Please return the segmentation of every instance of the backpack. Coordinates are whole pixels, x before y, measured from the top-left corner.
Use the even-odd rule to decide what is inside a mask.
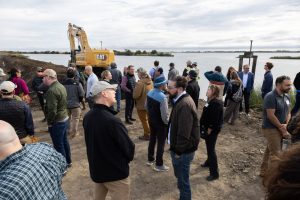
[[[232,95],[232,99],[234,102],[238,102],[237,103],[242,101],[243,97],[243,93],[242,84],[240,84],[240,86],[238,90]]]

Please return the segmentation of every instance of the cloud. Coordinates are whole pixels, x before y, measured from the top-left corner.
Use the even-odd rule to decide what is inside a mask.
[[[233,0],[182,0],[174,1],[168,0],[164,1],[156,0],[149,1],[127,0],[114,0],[110,1],[98,0],[89,0],[85,1],[77,0],[48,0],[44,1],[38,0],[25,0],[21,1],[13,0],[8,1],[0,0],[0,24],[5,28],[0,33],[0,39],[1,49],[69,49],[67,34],[67,24],[71,22],[83,27],[87,33],[91,47],[99,47],[102,40],[105,47],[118,49],[133,48],[195,48],[249,46],[249,39],[254,40],[254,45],[261,46],[272,46],[277,47],[281,45],[292,47],[299,43],[300,28],[298,22],[300,15],[300,4],[298,0],[255,0],[251,1]]]

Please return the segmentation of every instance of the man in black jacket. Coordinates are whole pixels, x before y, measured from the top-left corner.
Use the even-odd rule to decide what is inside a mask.
[[[110,70],[108,71],[110,71],[112,76],[111,83],[114,84],[118,84],[118,86],[116,92],[117,108],[117,112],[120,112],[121,98],[121,90],[120,86],[122,81],[122,75],[121,71],[117,69],[117,67],[116,63],[112,62],[110,66]]]
[[[129,189],[130,185],[129,174],[129,162],[133,160],[135,147],[134,143],[131,140],[128,135],[128,131],[119,118],[115,117],[116,112],[109,108],[116,102],[115,97],[115,91],[118,85],[112,85],[104,81],[97,81],[92,87],[91,92],[94,99],[94,107],[85,116],[83,122],[88,161],[89,163],[90,175],[95,184],[95,199],[105,199],[107,192],[109,192],[112,200],[118,200],[120,199],[125,200],[129,199]]]
[[[198,75],[196,71],[194,70],[190,70],[192,71],[189,71],[188,77],[189,81],[187,86],[186,91],[192,98],[195,103],[197,110],[198,108],[198,104],[200,89],[199,85],[197,80],[196,80]]]
[[[168,91],[172,100],[174,104],[170,117],[168,129],[169,130],[168,137],[168,141],[170,144],[170,151],[172,160],[172,164],[174,169],[174,173],[177,179],[177,185],[180,192],[180,199],[191,200],[192,198],[190,184],[189,180],[190,164],[194,157],[195,151],[197,150],[200,138],[199,121],[196,107],[191,97],[187,94],[185,90],[187,86],[187,82],[186,78],[181,76],[177,76],[175,80],[169,81],[168,86]]]
[[[134,106],[133,91],[135,87],[136,83],[136,80],[134,74],[134,70],[135,70],[133,65],[129,65],[127,69],[128,70],[126,75],[122,77],[121,88],[125,93],[125,98],[126,102],[125,109],[125,119],[127,124],[133,124],[132,121],[137,121],[132,116]]]

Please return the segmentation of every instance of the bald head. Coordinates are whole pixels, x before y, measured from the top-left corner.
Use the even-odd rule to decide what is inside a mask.
[[[22,146],[16,133],[13,127],[8,123],[2,120],[0,120],[0,160],[1,160],[22,148]]]
[[[88,65],[89,66],[85,66],[85,72],[88,76],[89,75],[93,72],[92,66]]]

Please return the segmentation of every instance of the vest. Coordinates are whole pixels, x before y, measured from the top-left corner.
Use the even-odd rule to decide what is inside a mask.
[[[0,102],[0,119],[7,122],[13,126],[19,138],[21,139],[27,136],[27,133],[25,127],[25,114],[24,109],[25,103],[21,101],[18,101],[14,99],[1,99]]]
[[[131,90],[132,93],[133,91],[133,90],[135,87],[136,82],[135,77],[134,75],[126,75],[127,77],[127,82],[126,87]]]

